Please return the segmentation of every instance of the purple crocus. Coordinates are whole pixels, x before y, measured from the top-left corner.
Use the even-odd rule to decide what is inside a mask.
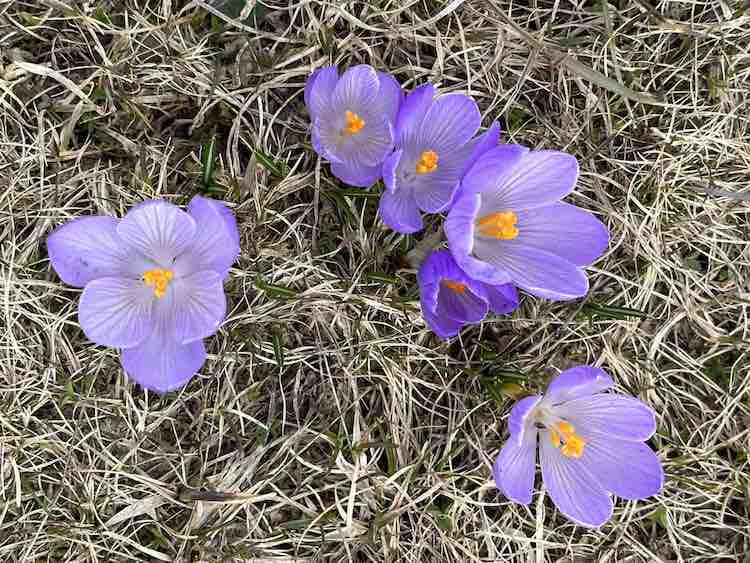
[[[446,220],[445,229],[451,250],[459,266],[475,279],[495,284],[510,282],[531,294],[554,300],[567,300],[583,296],[588,292],[589,284],[583,268],[597,259],[606,249],[609,237],[606,227],[589,212],[559,201],[573,190],[578,176],[578,163],[572,155],[552,150],[532,151],[519,145],[501,145],[482,154],[463,179],[460,190]]]
[[[382,162],[393,149],[393,128],[403,97],[403,90],[392,76],[383,72],[377,72],[368,65],[358,65],[347,69],[340,78],[336,66],[319,68],[308,78],[304,93],[305,103],[313,123],[312,138],[313,147],[318,154],[331,162],[332,173],[345,183],[359,187],[369,187],[380,178]]]
[[[490,310],[497,314],[508,314],[518,307],[518,295],[512,284],[490,285],[470,278],[458,267],[450,253],[444,249],[433,252],[425,259],[418,272],[421,306],[425,320],[430,329],[443,339],[448,339],[458,334],[465,324],[481,322]]]
[[[441,212],[448,208],[458,188],[461,177],[465,171],[481,153],[497,145],[499,138],[499,126],[496,122],[484,135],[472,140],[481,123],[481,115],[475,101],[470,97],[460,94],[448,94],[435,98],[435,88],[428,83],[416,89],[408,95],[399,113],[395,129],[395,151],[383,162],[383,178],[386,188],[380,202],[380,214],[384,224],[401,233],[414,233],[424,228],[420,211],[435,213]]]
[[[519,401],[512,409],[508,423],[510,438],[503,446],[494,464],[495,483],[509,499],[522,504],[530,504],[535,481],[537,440],[539,444],[542,477],[550,497],[560,511],[573,522],[586,527],[599,527],[612,516],[613,504],[610,493],[629,500],[642,499],[655,495],[662,490],[664,475],[658,458],[645,442],[656,430],[654,413],[647,405],[632,397],[601,392],[615,385],[609,375],[601,369],[589,366],[579,366],[564,371],[551,382],[545,395],[530,396]]]
[[[79,304],[78,314],[80,325],[88,338],[98,344],[122,349],[122,364],[127,374],[144,387],[162,394],[185,385],[204,363],[207,355],[202,339],[215,333],[226,315],[226,301],[222,283],[239,253],[239,234],[234,216],[226,206],[214,200],[196,196],[191,201],[186,212],[168,202],[156,200],[135,205],[122,220],[108,216],[89,216],[76,219],[57,228],[47,239],[48,254],[53,267],[63,281],[72,286],[84,288]]]

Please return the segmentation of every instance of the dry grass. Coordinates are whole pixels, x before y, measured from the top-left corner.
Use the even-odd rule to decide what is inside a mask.
[[[750,162],[750,13],[731,0],[596,1],[386,0],[363,2],[280,1],[238,27],[209,14],[199,2],[8,0],[0,3],[0,555],[2,561],[505,562],[747,561],[750,556],[750,417],[748,193]],[[439,343],[420,322],[414,272],[398,266],[418,238],[395,235],[377,221],[375,197],[345,192],[310,148],[301,90],[310,69],[332,61],[344,66],[362,61],[393,72],[409,88],[430,80],[444,89],[474,94],[488,123],[501,119],[506,140],[572,152],[580,159],[583,174],[573,201],[598,212],[613,232],[611,250],[591,269],[592,291],[584,302],[555,305],[528,297],[513,317],[488,320],[449,345]],[[243,251],[228,283],[229,319],[209,344],[209,362],[186,389],[162,398],[126,381],[115,351],[88,343],[75,322],[79,292],[63,285],[49,267],[44,240],[53,227],[81,214],[120,214],[143,198],[164,197],[181,204],[205,190],[233,205],[242,227]],[[599,531],[585,531],[567,522],[542,495],[529,509],[508,503],[490,481],[490,465],[505,436],[505,419],[518,385],[533,391],[558,370],[583,361],[606,366],[624,391],[636,394],[657,409],[660,429],[652,442],[664,461],[668,481],[661,497],[640,502],[618,502],[613,520]],[[216,154],[212,180],[202,182],[212,141]]]

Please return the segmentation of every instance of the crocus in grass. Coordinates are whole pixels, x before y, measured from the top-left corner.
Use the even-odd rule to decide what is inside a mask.
[[[421,306],[425,320],[430,329],[442,338],[447,339],[458,334],[464,325],[482,321],[489,311],[499,314],[508,314],[518,307],[518,295],[512,284],[490,285],[470,278],[459,268],[450,253],[444,249],[433,252],[425,259],[418,272]]]
[[[89,216],[76,219],[57,228],[47,239],[48,253],[52,266],[64,282],[83,289],[78,311],[80,325],[88,338],[98,344],[122,349],[122,364],[127,374],[144,387],[163,394],[186,384],[205,362],[206,356],[203,339],[215,333],[227,313],[223,282],[239,252],[239,235],[234,216],[226,206],[214,200],[196,196],[191,201],[186,212],[175,205],[161,200],[146,201],[134,207],[121,219],[108,216]]]
[[[545,394],[523,398],[512,409],[509,420],[510,439],[503,446],[494,464],[494,475],[497,486],[511,500],[524,504],[531,503],[535,479],[537,443],[539,448],[542,477],[550,498],[564,515],[576,523],[588,527],[599,527],[612,516],[613,504],[610,493],[629,500],[648,498],[659,493],[663,485],[663,471],[658,458],[645,442],[656,430],[654,413],[647,405],[632,397],[601,392],[615,385],[609,375],[600,368],[580,366],[565,371],[552,381]]]
[[[495,284],[510,282],[531,294],[554,300],[565,300],[584,296],[588,291],[588,279],[582,268],[592,263],[604,252],[608,243],[608,232],[605,226],[590,213],[572,205],[558,201],[573,191],[578,175],[578,163],[572,155],[552,150],[531,151],[519,145],[501,145],[482,154],[463,178],[460,190],[446,220],[445,231],[453,254],[459,266],[476,279]]]
[[[339,77],[337,68],[333,66],[318,69],[308,79],[305,87],[304,98],[313,124],[312,135],[313,147],[317,153],[331,162],[332,173],[345,183],[359,187],[369,187],[380,178],[382,162],[393,149],[393,126],[403,99],[403,90],[392,76],[383,72],[377,72],[368,65],[358,65],[348,69]]]
[[[435,213],[444,211],[450,204],[456,192],[463,173],[481,153],[497,145],[499,138],[499,126],[496,122],[484,135],[473,139],[480,125],[481,115],[475,101],[469,97],[461,94],[448,94],[435,98],[435,88],[428,84],[416,89],[408,95],[399,112],[395,130],[395,151],[383,162],[383,178],[386,188],[380,202],[380,214],[384,224],[401,233],[414,233],[424,228],[420,211]]]

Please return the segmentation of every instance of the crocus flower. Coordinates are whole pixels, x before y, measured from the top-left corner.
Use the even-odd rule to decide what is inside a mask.
[[[615,385],[609,375],[601,369],[589,366],[580,366],[566,370],[551,382],[545,395],[527,397],[519,401],[512,409],[508,423],[510,438],[503,446],[494,464],[495,483],[509,499],[526,505],[531,502],[535,479],[537,442],[539,443],[542,478],[551,499],[562,513],[577,524],[588,527],[599,527],[612,516],[613,504],[610,493],[629,500],[641,499],[656,495],[663,486],[663,472],[658,458],[645,442],[655,433],[656,424],[653,412],[647,405],[632,397],[601,392]]]
[[[588,280],[582,268],[596,260],[608,246],[608,232],[605,226],[590,213],[572,205],[558,201],[573,191],[578,175],[578,163],[572,155],[557,151],[531,151],[519,145],[501,145],[482,154],[464,177],[459,192],[446,220],[445,230],[451,250],[459,266],[475,279],[494,284],[510,282],[531,294],[554,300],[565,300],[584,296],[588,291]]]
[[[463,173],[481,153],[498,144],[499,126],[496,122],[483,136],[472,139],[480,126],[481,115],[475,101],[467,96],[459,94],[448,94],[435,98],[435,88],[429,83],[416,89],[408,95],[399,113],[395,129],[395,151],[383,162],[383,178],[386,188],[380,202],[380,214],[384,224],[401,233],[414,233],[424,228],[420,210],[430,213],[442,212],[448,208],[456,192]]]
[[[308,78],[304,93],[305,102],[313,124],[312,137],[313,147],[318,154],[331,162],[332,173],[344,182],[357,187],[369,187],[380,178],[382,161],[393,150],[393,126],[403,98],[402,89],[391,75],[376,71],[368,65],[360,65],[347,69],[340,78],[334,65],[318,69]]]
[[[447,339],[458,334],[465,324],[481,322],[490,310],[497,314],[508,314],[518,307],[518,295],[512,284],[490,285],[470,278],[459,268],[449,252],[443,249],[433,252],[425,259],[418,272],[421,306],[425,320],[430,329],[442,338]]]
[[[126,374],[144,387],[162,394],[185,385],[206,361],[203,339],[215,333],[225,316],[226,308],[223,281],[239,252],[239,235],[234,217],[229,209],[217,201],[197,196],[190,201],[187,212],[166,201],[146,201],[132,208],[122,220],[108,216],[89,216],[76,219],[57,228],[47,239],[48,254],[53,267],[63,281],[72,286],[84,288],[79,304],[78,318],[85,335],[96,344],[123,349],[121,360]]]

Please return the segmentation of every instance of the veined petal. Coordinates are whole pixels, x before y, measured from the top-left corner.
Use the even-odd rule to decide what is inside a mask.
[[[178,276],[185,276],[203,270],[211,270],[215,271],[225,278],[231,265],[233,264],[240,252],[239,237],[236,220],[230,209],[223,203],[213,199],[194,196],[188,206],[188,213],[195,221],[197,228],[195,236],[190,247],[177,258],[174,269]]]
[[[517,212],[519,234],[515,243],[552,253],[578,266],[587,266],[600,257],[607,248],[609,237],[608,229],[589,212],[567,203],[556,203],[548,206],[525,210]]]
[[[464,176],[460,192],[464,194],[483,194],[483,200],[491,196],[498,188],[498,183],[515,169],[529,151],[529,149],[520,145],[508,144],[503,144],[487,150],[478,155],[476,159]],[[503,201],[498,195],[498,200]]]
[[[566,401],[555,408],[555,413],[561,417],[573,423],[576,428],[586,429],[590,432],[601,434],[602,436],[634,441],[644,441],[649,439],[654,433],[656,429],[656,422],[653,410],[642,402],[632,397],[613,394],[594,394],[582,396]]]
[[[664,477],[662,466],[657,456],[647,444],[613,438],[600,434],[595,437],[581,430],[581,434],[587,441],[582,457],[575,461],[583,462],[600,483],[604,489],[620,497],[630,500],[644,499],[658,494],[663,487]]]
[[[334,162],[331,165],[331,171],[333,175],[345,183],[352,186],[367,188],[371,187],[381,176],[382,167],[379,165],[371,166],[356,162],[349,161],[340,163]]]
[[[380,87],[378,97],[381,103],[381,107],[391,123],[395,127],[397,116],[404,98],[404,94],[402,88],[393,76],[389,73],[378,71],[377,73]]]
[[[311,74],[306,83],[304,93],[304,100],[312,121],[324,112],[330,104],[334,89],[338,81],[338,71],[335,65],[317,69]]]
[[[94,279],[105,277],[116,277],[133,275],[131,262],[139,260],[117,234],[118,218],[104,216],[80,217],[56,228],[47,239],[47,246],[50,262],[60,278],[67,284],[81,288]]]
[[[399,191],[400,185],[396,173],[398,167],[403,154],[402,150],[398,149],[386,157],[382,165],[382,175],[386,190],[392,193]]]
[[[347,110],[360,114],[367,113],[377,104],[377,100],[380,89],[380,83],[377,73],[371,66],[362,64],[350,68],[345,71],[334,88],[332,96],[332,107],[335,112],[343,112]]]
[[[451,319],[445,316],[440,317],[423,308],[423,316],[429,329],[442,339],[447,340],[459,334],[465,323]]]
[[[496,485],[508,498],[516,502],[527,505],[531,502],[534,486],[536,467],[537,431],[533,426],[528,431],[524,433],[520,441],[509,439],[503,446],[495,461],[493,469]]]
[[[496,285],[485,284],[485,288],[489,302],[490,308],[495,314],[502,315],[510,313],[518,308],[519,300],[518,292],[515,287],[509,283]]]
[[[551,253],[526,246],[516,240],[497,240],[486,238],[477,238],[474,242],[474,255],[481,260],[508,274],[512,283],[531,294],[551,300],[570,300],[585,296],[589,288],[588,279],[581,269],[568,261]]]
[[[171,267],[173,260],[191,245],[195,236],[196,224],[192,217],[175,205],[165,201],[155,200],[144,202],[132,208],[120,222],[117,228],[118,235],[130,246],[163,267]]]
[[[214,271],[201,271],[184,278],[175,278],[171,283],[164,297],[155,302],[154,310],[155,324],[180,344],[187,344],[193,341],[202,339],[215,333],[226,316],[226,302],[221,277]]]
[[[430,84],[424,84],[408,94],[399,112],[395,129],[395,139],[399,146],[403,147],[411,144],[417,141],[417,137],[424,118],[433,101],[435,94],[435,88]]]
[[[379,207],[380,216],[383,222],[395,231],[406,234],[417,232],[423,229],[423,222],[421,214],[417,205],[411,193],[405,190],[401,190],[395,193],[386,190],[382,195],[380,200]]]
[[[342,159],[329,151],[325,144],[326,141],[331,142],[335,142],[335,131],[330,129],[329,127],[323,130],[324,125],[331,125],[321,121],[321,119],[316,117],[313,122],[311,137],[312,146],[316,153],[327,160],[333,163],[343,163]]]
[[[530,421],[529,417],[536,406],[541,402],[543,396],[537,395],[532,395],[519,400],[513,407],[510,414],[508,424],[509,431],[512,439],[520,446],[524,438],[525,432],[534,428],[534,425]]]
[[[414,178],[414,196],[420,208],[429,213],[440,213],[449,207],[458,189],[460,180],[465,164],[467,156],[470,151],[462,147],[455,147],[452,151],[439,155],[439,163],[437,168],[434,172],[418,175]]]
[[[457,292],[441,284],[438,291],[438,305],[434,313],[440,317],[444,316],[463,323],[477,323],[484,319],[489,309],[488,303],[485,294],[478,295],[473,292],[471,288],[467,285],[462,292]]]
[[[603,369],[585,365],[575,367],[565,370],[552,380],[545,394],[545,404],[556,404],[599,393],[614,386],[613,380]]]
[[[480,157],[488,151],[497,147],[499,143],[500,129],[499,123],[496,120],[485,132],[468,142],[466,146],[470,149],[469,156],[465,162],[464,173],[467,173]]]
[[[611,517],[613,510],[612,500],[588,465],[580,458],[565,457],[559,449],[554,447],[547,431],[540,432],[540,460],[542,471],[542,476],[550,497],[559,510],[568,518],[579,525],[590,528],[600,527]]]
[[[418,136],[418,141],[421,146],[428,147],[438,152],[448,154],[451,150],[466,144],[474,135],[481,124],[481,115],[475,101],[471,98],[462,94],[454,94],[442,95],[433,101],[422,122]]]
[[[128,376],[145,388],[161,394],[177,389],[185,385],[203,365],[206,359],[206,352],[203,342],[199,340],[186,344],[180,344],[173,339],[171,334],[166,333],[162,327],[155,326],[151,334],[138,346],[124,350],[122,354],[122,364]]]
[[[78,315],[81,327],[88,338],[97,344],[119,348],[129,348],[140,344],[151,330],[151,314],[154,297],[151,289],[139,280],[123,278],[105,277],[90,281],[86,286],[80,299]]]
[[[497,149],[493,149],[480,158],[470,172],[471,179],[466,182],[468,189],[483,191],[482,214],[485,209],[502,209],[517,212],[523,210],[546,206],[558,201],[570,193],[576,184],[579,170],[577,160],[572,155],[558,151],[535,151],[523,152],[520,159],[508,159],[508,154],[502,155]],[[485,173],[487,178],[481,178]]]

